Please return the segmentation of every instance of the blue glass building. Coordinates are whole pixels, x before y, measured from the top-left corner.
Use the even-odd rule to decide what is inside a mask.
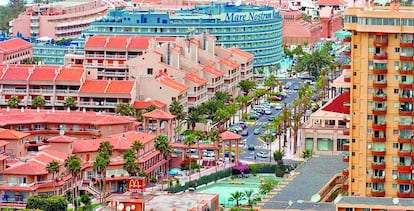
[[[283,54],[282,43],[282,18],[279,12],[272,7],[266,6],[223,4],[217,4],[213,3],[210,5],[199,5],[192,9],[185,9],[166,12],[148,11],[139,11],[117,10],[109,11],[107,16],[93,22],[84,35],[129,35],[152,36],[186,37],[192,34],[199,34],[205,32],[217,37],[217,44],[221,44],[225,47],[237,47],[255,55],[254,64],[255,68],[272,66],[280,62]]]

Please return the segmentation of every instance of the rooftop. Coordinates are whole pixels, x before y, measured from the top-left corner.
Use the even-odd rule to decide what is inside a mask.
[[[344,107],[344,103],[347,102],[349,103],[350,101],[350,92],[344,92],[344,93],[336,97],[322,107],[321,110],[326,111],[328,111],[338,113],[348,114],[350,113],[350,109]]]
[[[392,203],[394,202],[392,201],[396,199],[385,197],[353,197],[343,196],[336,205],[340,206],[346,204],[353,204],[351,205],[359,204],[370,205],[375,207],[376,206],[388,206],[399,207],[395,209],[401,209],[402,207],[405,209],[413,209],[414,205],[414,202],[412,198],[399,198],[397,204]]]
[[[163,111],[159,109],[157,109],[150,112],[146,113],[145,112],[142,116],[144,117],[158,119],[174,119],[175,117],[175,116],[169,113]]]
[[[105,94],[130,94],[135,86],[135,81],[115,80],[86,80],[81,87],[79,91],[80,94],[90,93]]]
[[[85,49],[92,48],[109,48],[114,49],[112,48],[123,49],[147,49],[149,45],[149,40],[151,39],[147,37],[115,36],[91,36],[86,40],[85,45]]]
[[[218,194],[207,193],[203,193],[185,192],[187,193],[175,194],[161,194],[153,195],[153,198],[145,203],[145,208],[149,210],[170,210],[173,208],[178,211],[183,211],[188,210],[194,207],[198,207],[196,206],[203,201],[209,202],[216,197],[218,197]]]
[[[41,66],[34,68],[33,72],[30,76],[29,79],[29,81],[48,81],[52,82],[54,80],[57,70],[60,67],[56,66]]]
[[[13,38],[8,40],[0,42],[0,52],[4,52],[5,53],[21,49],[23,49],[32,47],[32,45],[31,43],[19,38]]]
[[[29,133],[25,133],[13,130],[5,129],[1,129],[0,127],[0,139],[3,140],[17,140],[21,139],[30,135]]]
[[[151,106],[152,105],[156,106],[159,109],[165,108],[166,104],[158,100],[149,100],[147,101],[135,101],[133,104],[134,108],[139,109],[145,109]]]

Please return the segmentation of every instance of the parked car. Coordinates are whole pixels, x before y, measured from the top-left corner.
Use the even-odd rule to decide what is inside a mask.
[[[268,121],[273,121],[275,118],[275,116],[273,115],[268,117]]]
[[[268,158],[269,157],[269,153],[266,151],[261,151],[257,153],[256,156],[262,158]]]
[[[260,117],[258,115],[254,113],[250,113],[247,118],[250,120],[256,120]]]
[[[249,134],[247,129],[246,129],[242,131],[241,135],[244,136],[248,136],[248,134]]]
[[[239,122],[238,124],[244,129],[246,129],[248,127],[246,122]]]
[[[204,150],[203,152],[203,156],[208,157],[214,157],[215,155],[214,151],[212,150]]]
[[[270,109],[266,109],[265,112],[266,115],[271,115],[272,114],[272,110]]]
[[[229,151],[225,151],[225,154],[224,152],[225,157],[229,157]],[[232,150],[231,155],[233,157],[235,157],[235,154]]]
[[[257,128],[255,129],[254,130],[254,134],[256,135],[260,134],[260,130],[261,129]]]
[[[277,103],[275,106],[276,111],[277,110],[279,110],[283,109],[283,107],[281,103]]]
[[[247,149],[251,151],[254,151],[256,147],[254,146],[256,145],[248,145],[248,148]]]
[[[272,95],[271,100],[278,101],[284,100],[283,99],[283,97],[281,96],[273,96]]]

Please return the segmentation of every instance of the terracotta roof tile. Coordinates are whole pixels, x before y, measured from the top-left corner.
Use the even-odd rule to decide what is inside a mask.
[[[30,135],[29,133],[25,133],[13,130],[5,129],[0,129],[0,139],[3,140],[17,140],[21,139]]]
[[[0,42],[0,52],[10,52],[16,50],[27,48],[33,47],[31,43],[19,38],[13,38],[8,40]]]
[[[48,142],[53,143],[71,143],[75,140],[77,139],[73,137],[58,135],[60,136],[56,136],[48,139]]]
[[[42,153],[58,161],[62,161],[62,162],[66,160],[69,155],[70,154],[68,154],[61,152],[49,149],[45,149],[38,153]]]
[[[105,93],[110,94],[130,94],[134,88],[135,86],[135,81],[129,81],[115,80],[111,80],[109,84],[107,89],[106,89]]]
[[[239,67],[240,65],[231,60],[227,58],[224,58],[220,60],[220,64],[221,63],[227,66],[233,68],[231,69]]]
[[[220,136],[222,139],[223,140],[232,140],[241,139],[241,136],[235,133],[228,131],[226,131],[222,133],[221,132]]]
[[[107,89],[108,81],[104,80],[86,80],[81,87],[79,91],[80,95],[82,93],[105,93],[106,87]]]
[[[107,41],[107,37],[103,36],[93,36],[88,38],[84,46],[86,48],[104,48]]]
[[[188,73],[185,75],[185,79],[189,81],[198,85],[199,86],[206,84],[208,81],[206,79],[202,78],[197,75],[193,73]]]
[[[55,77],[56,73],[56,70],[60,67],[56,66],[42,66],[40,67],[36,67],[33,71],[29,78],[29,81],[53,81]]]
[[[27,161],[29,162],[25,162],[14,165],[8,168],[3,171],[3,174],[10,175],[43,175],[48,174],[48,173],[45,166],[37,162],[33,161]]]
[[[10,143],[7,141],[0,140],[0,147],[4,146]]]
[[[180,92],[184,92],[184,91],[188,90],[188,86],[187,86],[172,79],[168,77],[164,76],[158,79],[160,83],[164,85],[174,89]]]
[[[231,52],[239,55],[248,59],[253,59],[254,55],[245,51],[242,50],[238,48],[231,48]]]
[[[106,43],[105,48],[112,49],[114,48],[119,49],[127,49],[128,37],[124,37],[112,36],[113,37],[108,37],[109,39],[110,40]]]
[[[149,142],[154,140],[158,137],[154,134],[151,134],[142,132],[132,131],[128,131],[128,132],[117,134],[110,136],[112,138],[110,142],[111,142],[115,149],[121,150],[125,150],[131,147],[134,141],[138,140],[139,141],[143,144],[149,143]]]
[[[84,73],[83,67],[63,67],[56,78],[56,81],[71,81],[80,82],[81,79]]]
[[[344,93],[340,95],[335,98],[330,102],[323,107],[322,110],[327,111],[338,113],[348,114],[350,113],[349,108],[344,107],[344,102],[350,102],[350,92],[344,92]]]
[[[163,108],[167,105],[166,104],[158,100],[151,100],[149,101],[135,101],[133,105],[135,107],[133,108],[140,109],[145,109],[151,106],[152,105],[156,106],[158,108]]]
[[[157,119],[174,119],[175,117],[175,116],[169,113],[163,111],[159,109],[157,109],[150,112],[146,113],[145,113],[141,116],[145,117]]]
[[[130,42],[127,48],[130,49],[147,49],[149,46],[149,38],[147,37],[134,37],[132,38],[131,38]]]
[[[27,81],[29,74],[29,67],[21,66],[17,67],[9,67],[5,73],[3,75],[1,79],[2,80],[21,81]]]
[[[171,42],[176,41],[176,37],[156,37],[154,38],[156,41],[165,42]]]
[[[101,143],[105,141],[109,141],[106,139],[94,139],[92,140],[75,140],[73,143],[73,148],[72,153],[77,153],[90,152],[97,152],[100,144]]]
[[[205,71],[218,77],[222,76],[223,74],[224,73],[220,71],[209,65],[207,66],[206,66],[202,69]]]
[[[346,5],[346,1],[340,0],[318,0],[316,4],[319,5],[336,5],[334,6],[339,5]]]

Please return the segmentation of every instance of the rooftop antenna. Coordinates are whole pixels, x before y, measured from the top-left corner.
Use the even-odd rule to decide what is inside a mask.
[[[316,203],[320,201],[321,199],[321,198],[320,194],[316,193],[318,194],[314,194],[311,198],[310,201],[314,203]]]

